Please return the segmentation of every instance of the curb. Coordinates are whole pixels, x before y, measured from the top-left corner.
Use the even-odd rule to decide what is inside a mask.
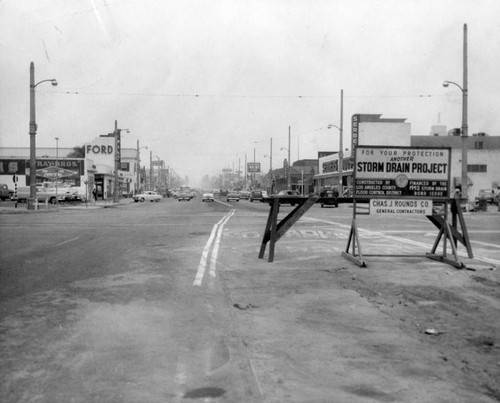
[[[54,213],[65,210],[94,210],[104,208],[116,208],[130,203],[125,202],[119,203],[94,204],[86,206],[82,202],[82,205],[77,205],[67,206],[50,209],[28,210],[26,206],[22,206],[21,208],[7,207],[0,207],[0,214],[35,214]]]

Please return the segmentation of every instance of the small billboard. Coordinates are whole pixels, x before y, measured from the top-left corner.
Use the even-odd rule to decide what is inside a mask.
[[[261,171],[261,166],[260,162],[248,162],[247,165],[247,172],[250,173],[260,173]]]

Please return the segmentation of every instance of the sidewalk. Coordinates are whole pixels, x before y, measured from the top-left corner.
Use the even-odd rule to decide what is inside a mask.
[[[125,204],[133,203],[133,199],[129,198],[122,198],[117,204],[111,199],[103,200],[99,200],[96,202],[82,202],[77,204],[67,203],[61,203],[56,205],[40,203],[37,210],[27,210],[28,203],[18,203],[17,208],[13,202],[2,202],[0,205],[0,214],[33,214],[54,213],[63,210],[74,209],[83,210],[87,210],[103,208],[111,208],[118,207]]]

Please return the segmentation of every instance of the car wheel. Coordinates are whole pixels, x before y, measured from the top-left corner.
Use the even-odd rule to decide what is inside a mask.
[[[145,200],[146,199],[142,198],[140,200],[141,203],[145,202]]]

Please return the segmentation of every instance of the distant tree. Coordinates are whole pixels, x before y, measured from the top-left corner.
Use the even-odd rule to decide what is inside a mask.
[[[69,154],[68,152],[67,158],[85,158],[85,148],[84,146],[78,147],[80,146],[74,146],[72,151]]]

